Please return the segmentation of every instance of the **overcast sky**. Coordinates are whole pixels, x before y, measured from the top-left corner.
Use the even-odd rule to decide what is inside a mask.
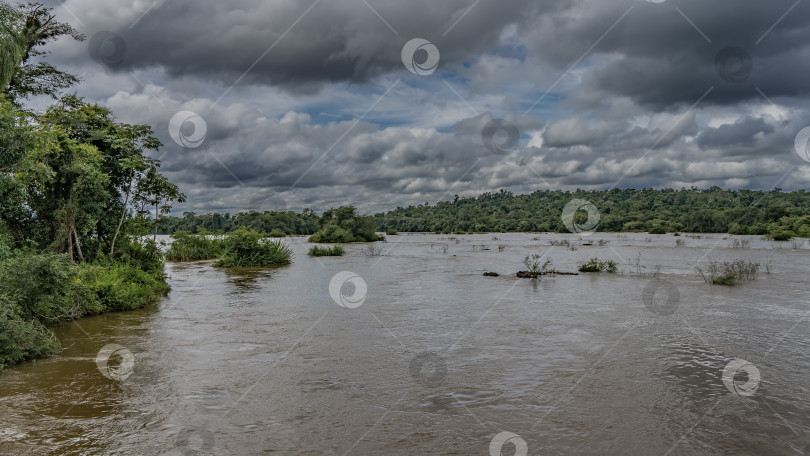
[[[793,0],[547,0],[534,2],[509,0],[139,0],[132,2],[101,0],[52,1],[57,16],[88,36],[84,43],[65,39],[50,45],[50,62],[83,78],[77,94],[111,108],[121,121],[151,125],[165,146],[152,156],[161,158],[163,171],[189,198],[174,213],[312,208],[317,211],[349,203],[370,212],[505,189],[524,194],[538,189],[708,187],[794,190],[810,187],[810,164],[797,153],[795,138],[810,122],[810,3]]]

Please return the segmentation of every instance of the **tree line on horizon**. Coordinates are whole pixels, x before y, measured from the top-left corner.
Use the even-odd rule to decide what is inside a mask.
[[[561,216],[564,206],[573,199],[587,200],[599,210],[600,221],[596,231],[613,232],[639,232],[662,233],[670,232],[725,233],[745,235],[765,235],[780,239],[796,236],[810,237],[810,194],[802,190],[792,192],[752,190],[726,190],[719,187],[705,189],[629,189],[558,191],[542,190],[520,195],[504,190],[467,198],[457,196],[451,201],[404,207],[373,215],[376,230],[382,232],[426,232],[449,233],[486,232],[567,232]],[[300,213],[267,211],[262,213],[254,211],[233,214],[196,214],[188,211],[181,217],[165,217],[161,223],[161,233],[170,234],[180,230],[195,233],[225,233],[241,228],[247,228],[266,233],[274,231],[290,235],[311,235],[320,229],[321,219],[314,211],[306,209]],[[587,218],[582,212],[577,218]]]

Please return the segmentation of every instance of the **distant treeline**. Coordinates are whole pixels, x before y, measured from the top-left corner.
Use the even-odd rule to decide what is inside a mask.
[[[646,231],[656,233],[680,231],[764,235],[782,238],[793,236],[810,237],[810,194],[803,190],[787,193],[780,191],[729,190],[714,187],[704,190],[694,188],[677,190],[667,189],[615,189],[603,191],[540,191],[523,195],[514,195],[510,192],[485,193],[475,198],[459,198],[434,205],[409,206],[374,215],[377,231],[430,232],[452,233],[467,232],[567,232],[561,217],[564,206],[573,199],[588,200],[600,211],[600,222],[596,231],[618,232],[627,231]],[[320,228],[319,218],[313,211],[305,210],[301,213],[279,212],[197,215],[186,212],[182,218],[166,218],[166,233],[181,230],[192,232],[225,232],[244,227],[267,233],[277,229],[289,234],[312,234]]]

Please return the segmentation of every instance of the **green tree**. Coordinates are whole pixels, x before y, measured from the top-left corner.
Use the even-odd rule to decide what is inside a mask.
[[[77,77],[54,67],[40,58],[48,53],[41,49],[44,45],[63,36],[69,36],[80,42],[86,38],[69,24],[57,21],[50,8],[38,3],[27,3],[15,7],[4,5],[0,11],[0,20],[3,24],[2,29],[3,54],[0,71],[0,83],[11,99],[25,98],[38,95],[46,95],[56,98],[61,90],[70,87],[79,81]]]

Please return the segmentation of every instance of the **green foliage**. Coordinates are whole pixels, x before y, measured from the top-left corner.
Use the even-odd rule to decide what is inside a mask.
[[[650,234],[666,234],[667,232],[666,228],[660,225],[656,225],[651,228],[648,232]]]
[[[0,55],[0,83],[4,92],[14,98],[27,98],[33,95],[47,95],[55,98],[60,90],[71,86],[80,81],[76,76],[59,70],[41,59],[48,53],[40,47],[67,35],[81,42],[85,37],[68,24],[57,21],[55,15],[51,13],[52,8],[36,3],[20,4],[12,7],[4,3],[0,8],[0,41],[3,51]]]
[[[126,264],[138,268],[155,275],[161,276],[164,268],[163,255],[155,242],[150,239],[138,239],[127,235],[122,241],[116,251],[116,255],[113,261],[119,263]],[[99,261],[110,261],[106,258]]]
[[[31,359],[51,355],[57,352],[60,346],[54,335],[41,322],[34,320],[24,320],[16,314],[14,305],[5,301],[4,297],[0,297],[0,371],[8,366]]]
[[[584,264],[579,267],[579,272],[602,272],[613,273],[617,272],[617,263],[612,260],[602,261],[597,258],[593,258],[589,260],[589,262]]]
[[[336,209],[332,209],[325,212],[320,219],[321,229],[309,238],[309,242],[318,243],[375,242],[383,239],[375,233],[375,222],[373,218],[360,216],[356,214],[354,206],[344,206]]]
[[[727,261],[722,262],[714,260],[710,260],[707,265],[702,267],[696,265],[696,269],[706,283],[717,285],[730,286],[734,286],[744,282],[752,281],[756,279],[760,268],[760,264],[754,262],[741,260]]]
[[[314,246],[309,249],[308,255],[317,257],[324,256],[342,256],[344,253],[344,248],[340,245],[336,245],[331,247],[326,247]]]
[[[107,264],[103,265],[85,265],[81,266],[80,280],[82,285],[95,293],[102,307],[100,311],[118,311],[139,309],[154,303],[162,296],[169,292],[169,287],[160,276],[147,272],[139,268],[124,264]]]
[[[398,235],[398,231],[396,229],[390,228],[385,231],[386,235]]]
[[[793,238],[793,234],[785,229],[776,228],[771,231],[765,235],[767,238],[776,241],[787,241]]]
[[[286,237],[286,233],[280,229],[279,228],[275,228],[267,235],[270,237],[277,238],[281,238]]]
[[[335,224],[331,224],[309,237],[308,241],[312,243],[346,243],[355,242],[355,238],[349,230],[342,228]]]
[[[184,200],[178,189],[157,172],[158,162],[145,156],[145,150],[156,150],[161,145],[148,126],[118,123],[110,111],[69,94],[41,113],[21,110],[18,100],[36,95],[54,96],[79,80],[72,75],[58,70],[43,60],[43,45],[67,35],[81,41],[84,37],[68,24],[57,21],[50,8],[37,3],[0,6],[0,83],[4,95],[0,95],[0,269],[0,367],[55,352],[60,346],[46,326],[101,312],[134,309],[154,302],[169,289],[163,278],[163,258],[155,242],[137,240],[143,226],[157,226],[144,215],[153,206],[156,219],[169,211],[172,202]]]
[[[25,254],[16,256],[0,264],[0,294],[6,301],[14,306],[16,316],[26,321],[36,320],[45,323],[54,323],[66,321],[90,313],[96,313],[102,309],[95,298],[79,281],[80,268],[65,255],[47,254]]]
[[[292,249],[280,240],[272,241],[263,239],[262,235],[252,230],[240,229],[230,234],[225,238],[224,245],[225,252],[220,260],[214,263],[214,267],[257,267],[285,265],[290,263],[293,255]]]
[[[283,212],[275,212],[269,211],[261,213],[253,211],[240,213],[232,216],[231,214],[206,214],[200,215],[190,212],[183,213],[183,217],[163,217],[161,225],[163,234],[170,234],[179,231],[185,231],[198,234],[203,232],[224,234],[241,228],[252,229],[261,233],[270,233],[270,237],[283,237],[290,234],[303,235],[311,235],[320,229],[319,218],[314,212],[306,209],[299,214],[291,211]]]
[[[200,235],[192,235],[186,232],[181,231],[174,234],[172,243],[166,254],[166,259],[170,261],[186,261],[205,260],[217,258],[223,253],[224,245],[224,241],[219,239],[209,239],[208,237]]]

